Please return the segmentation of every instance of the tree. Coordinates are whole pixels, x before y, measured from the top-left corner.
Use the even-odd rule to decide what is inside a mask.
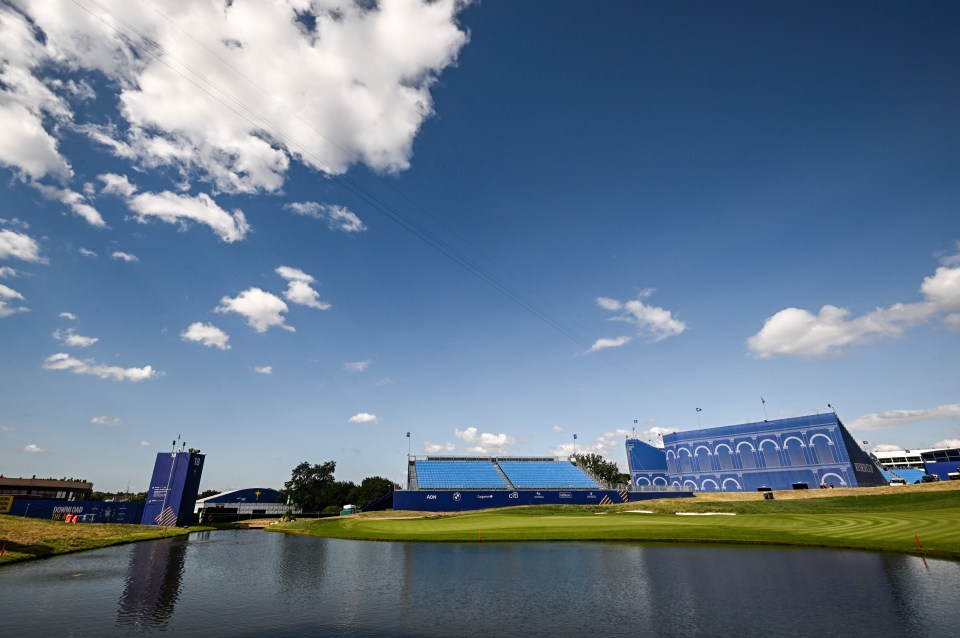
[[[589,454],[574,454],[573,458],[577,465],[585,469],[595,477],[601,481],[611,484],[616,484],[621,482],[621,473],[619,467],[613,462],[605,461],[600,455],[591,453]]]
[[[330,492],[334,482],[334,472],[337,464],[332,460],[318,465],[312,465],[305,461],[295,467],[292,471],[290,480],[284,483],[285,492],[305,511],[318,511],[330,503],[327,499],[331,496]]]
[[[222,492],[218,490],[206,490],[200,493],[199,493],[197,499],[201,499],[216,495]]]
[[[389,493],[395,488],[395,484],[391,481],[385,478],[377,476],[365,478],[355,492],[354,501],[361,508],[366,505]]]

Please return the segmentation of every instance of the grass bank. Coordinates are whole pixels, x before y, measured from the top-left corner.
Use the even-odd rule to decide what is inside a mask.
[[[5,545],[0,561],[0,565],[32,559],[132,542],[185,535],[191,531],[211,528],[172,528],[152,526],[90,523],[82,524],[69,524],[59,521],[25,518],[0,514],[0,549]]]
[[[727,543],[799,546],[853,549],[914,554],[960,560],[960,485],[947,483],[930,488],[919,486],[881,490],[834,490],[827,493],[816,490],[802,496],[789,492],[775,492],[775,500],[764,500],[756,494],[699,495],[692,499],[667,499],[609,506],[536,506],[439,515],[423,513],[393,512],[316,520],[306,520],[272,526],[271,531],[360,540],[485,542],[530,541],[621,541]],[[916,546],[915,535],[921,540],[922,550]]]

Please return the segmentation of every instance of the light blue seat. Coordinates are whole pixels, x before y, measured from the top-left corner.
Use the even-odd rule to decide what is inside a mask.
[[[448,461],[426,460],[416,460],[415,464],[417,477],[417,484],[420,489],[504,489],[509,487],[505,482],[493,463],[488,460],[472,461],[464,461],[454,460]]]
[[[514,486],[523,489],[599,489],[599,485],[582,471],[571,463],[564,461],[499,461],[499,466]]]

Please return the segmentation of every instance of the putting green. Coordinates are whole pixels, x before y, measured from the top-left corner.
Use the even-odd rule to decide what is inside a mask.
[[[496,542],[517,541],[631,541],[766,544],[860,549],[925,555],[960,560],[960,490],[931,493],[913,493],[774,501],[736,501],[700,502],[696,499],[653,501],[608,507],[528,507],[459,514],[396,518],[359,516],[296,522],[273,527],[276,531],[355,540]],[[677,516],[677,512],[693,513],[722,512],[733,516]],[[629,510],[652,509],[650,515]]]

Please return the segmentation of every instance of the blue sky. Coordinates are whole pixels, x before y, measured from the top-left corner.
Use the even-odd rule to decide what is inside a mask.
[[[0,389],[0,473],[88,478],[99,489],[145,489],[154,456],[178,436],[208,454],[203,489],[281,485],[298,462],[338,461],[338,478],[403,477],[408,431],[412,453],[566,455],[576,446],[624,462],[623,437],[698,427],[706,427],[835,409],[860,441],[911,448],[960,443],[960,119],[960,11],[954,3],[452,2],[386,1],[365,10],[344,2],[122,2],[30,3],[16,0],[0,8]]]

